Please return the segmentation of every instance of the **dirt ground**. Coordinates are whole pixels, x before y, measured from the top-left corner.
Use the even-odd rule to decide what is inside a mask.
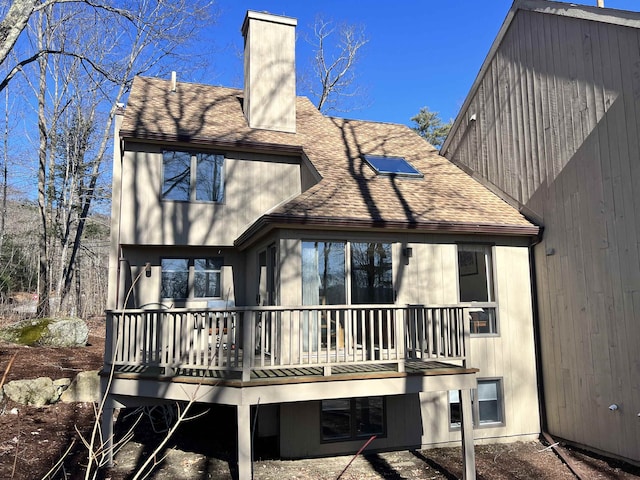
[[[95,417],[93,405],[84,403],[53,405],[39,408],[17,405],[5,399],[0,405],[0,479],[29,480],[46,478],[71,480],[83,478],[88,455],[79,433],[89,439]],[[261,480],[306,479],[461,479],[461,454],[459,448],[453,448],[366,454],[359,457],[341,474],[353,457],[348,456],[292,461],[276,460],[269,453],[269,445],[256,447],[254,479]],[[195,479],[231,479],[235,476],[233,412],[216,407],[197,419],[183,424],[157,458],[155,471],[147,478],[160,480]],[[0,342],[0,375],[4,374],[15,353],[15,359],[6,376],[6,381],[44,376],[54,378],[72,378],[80,371],[101,368],[104,339],[102,320],[90,320],[89,346],[82,348],[62,348],[26,347]],[[501,445],[476,446],[478,479],[570,479],[575,477],[554,452],[539,441]],[[158,428],[158,418],[153,422],[145,414],[132,432],[132,437],[117,454],[114,468],[101,472],[99,479],[124,480],[130,478],[165,434],[153,432]],[[584,479],[640,479],[640,468],[605,460],[565,446],[564,451],[572,458]],[[137,412],[122,411],[116,425],[116,436],[121,437],[133,426]],[[63,466],[55,475],[44,477],[49,470],[72,444]]]

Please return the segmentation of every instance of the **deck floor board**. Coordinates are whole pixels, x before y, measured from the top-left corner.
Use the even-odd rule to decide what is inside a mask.
[[[215,382],[223,386],[248,387],[255,385],[332,381],[346,379],[362,379],[438,375],[445,375],[475,373],[477,369],[463,367],[459,365],[438,361],[409,360],[405,362],[405,372],[399,372],[395,363],[348,364],[331,365],[331,375],[325,375],[324,368],[317,366],[293,366],[285,368],[256,368],[252,369],[249,381],[242,381],[242,372],[238,370],[225,370],[204,368],[182,367],[167,368],[156,366],[130,365],[118,365],[114,367],[113,373],[116,378],[141,379],[152,379],[173,382],[183,382],[188,383],[201,382],[206,383]],[[103,375],[108,376],[110,372],[105,368]]]

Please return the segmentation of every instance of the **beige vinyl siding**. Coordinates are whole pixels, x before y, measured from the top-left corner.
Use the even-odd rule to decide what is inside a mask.
[[[540,219],[544,227],[543,242],[534,247],[541,341],[541,352],[548,430],[553,434],[607,453],[639,461],[640,427],[636,417],[640,409],[640,356],[636,353],[640,340],[640,274],[640,163],[640,28],[530,11],[518,10],[495,55],[490,59],[467,110],[460,113],[463,119],[476,112],[477,122],[462,121],[458,129],[452,132],[445,154]],[[612,403],[625,406],[613,414],[607,407]]]
[[[234,152],[219,152],[225,154],[224,175],[225,187],[223,203],[161,201],[162,175],[162,145],[127,145],[129,150],[124,154],[122,175],[123,181],[122,204],[128,206],[122,211],[120,244],[172,245],[233,245],[234,240],[253,222],[273,207],[301,192],[301,173],[300,160],[293,157],[272,156]],[[179,146],[164,146],[164,148],[185,149]]]
[[[397,304],[452,304],[457,302],[457,242],[474,240],[484,244],[498,243],[492,249],[495,288],[500,326],[499,336],[471,337],[469,366],[479,368],[478,378],[498,378],[502,379],[505,425],[479,428],[474,432],[477,439],[525,440],[536,438],[540,431],[533,326],[529,260],[529,251],[524,240],[481,237],[475,238],[448,236],[399,234],[395,236],[368,234],[314,232],[301,234],[305,240],[389,241],[393,243],[394,287],[397,291]],[[340,444],[320,445],[319,405],[314,403],[301,405],[283,404],[281,408],[281,454],[292,457],[329,454],[340,448]],[[410,428],[398,444],[432,446],[460,442],[460,432],[449,427],[447,391],[420,394],[422,410],[421,436],[416,443]],[[300,232],[282,231],[280,245],[282,304],[295,304],[301,302],[300,239]],[[420,418],[402,402],[412,402],[416,400],[393,396],[387,405],[387,415],[395,422],[410,424]],[[412,257],[408,260],[402,256],[402,248],[412,247]],[[385,440],[376,440],[378,447],[383,448]]]
[[[502,379],[504,425],[476,428],[474,435],[477,440],[502,438],[503,440],[533,438],[540,432],[539,412],[535,363],[534,340],[529,279],[529,264],[527,248],[513,246],[497,246],[493,249],[495,272],[496,299],[498,303],[499,335],[487,337],[472,337],[470,343],[471,359],[469,364],[479,369],[478,378],[498,378]],[[448,397],[446,392],[421,394],[421,400],[427,414],[423,416],[423,445],[446,444],[460,441],[460,430],[450,429],[449,418],[441,412],[448,412]]]

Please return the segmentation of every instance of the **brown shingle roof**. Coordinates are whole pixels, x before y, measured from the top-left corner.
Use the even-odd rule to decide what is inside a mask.
[[[384,228],[409,228],[439,231],[508,234],[513,235],[535,235],[538,229],[513,208],[443,157],[430,145],[405,125],[350,120],[323,116],[304,96],[297,99],[297,133],[250,129],[242,112],[241,90],[178,82],[176,91],[171,93],[169,81],[139,77],[134,82],[120,132],[122,137],[170,141],[183,141],[220,146],[258,148],[305,154],[321,176],[320,182],[290,201],[277,207],[262,218],[243,237],[270,223],[302,223],[306,224]],[[423,174],[424,178],[407,178],[376,175],[363,159],[364,154],[373,154],[404,157]]]

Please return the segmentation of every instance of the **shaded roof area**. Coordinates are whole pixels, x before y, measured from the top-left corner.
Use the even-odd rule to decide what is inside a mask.
[[[120,132],[121,137],[172,142],[177,141],[223,148],[241,148],[306,156],[321,178],[319,182],[295,198],[273,209],[256,222],[242,237],[249,237],[267,225],[288,224],[319,226],[395,229],[411,229],[457,233],[485,233],[511,235],[535,235],[539,230],[516,210],[439,154],[436,149],[405,125],[342,119],[323,116],[306,97],[297,97],[297,134],[249,128],[242,111],[242,90],[179,82],[175,92],[171,92],[169,81],[138,76],[134,82]],[[423,179],[377,175],[362,157],[366,154],[403,157],[423,174]]]

